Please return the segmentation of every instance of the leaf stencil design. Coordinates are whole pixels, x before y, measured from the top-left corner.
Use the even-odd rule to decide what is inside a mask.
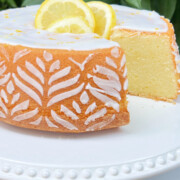
[[[33,99],[35,100],[33,101],[35,101],[41,106],[42,106],[42,102],[40,96],[33,90],[24,84],[18,79],[14,73],[12,75],[14,79],[16,85],[25,93]]]
[[[84,71],[85,67],[85,66],[92,58],[93,54],[91,54],[83,61],[82,65],[81,63],[79,63],[72,58],[71,57],[68,59],[78,66],[81,70],[82,71]]]
[[[37,107],[36,109],[33,110],[22,114],[20,115],[15,116],[13,119],[15,121],[23,121],[27,119],[29,119],[33,117],[38,114],[39,111]]]
[[[44,51],[43,54],[44,59],[48,62],[52,60],[53,60],[53,55],[50,53],[46,51]]]
[[[43,118],[41,115],[38,119],[32,122],[29,123],[32,125],[38,126],[41,122],[42,122]]]
[[[24,71],[18,66],[17,69],[18,75],[25,81],[31,85],[38,90],[41,94],[42,96],[44,92],[43,93],[43,88],[41,84],[35,80]]]
[[[6,49],[2,46],[0,46],[0,51],[4,57],[5,57],[8,62],[9,60],[9,54]],[[1,60],[1,62],[2,62],[2,61]]]
[[[82,90],[84,86],[84,83],[81,84],[81,85],[74,89],[66,92],[64,93],[59,94],[50,99],[50,100],[47,105],[48,107],[54,104],[66,99],[76,95],[80,93]]]
[[[50,77],[48,84],[51,85],[51,83],[57,80],[66,76],[70,73],[71,67],[69,66],[65,68],[64,69],[57,72]]]
[[[0,86],[1,86],[8,82],[9,78],[10,80],[11,73],[9,73],[3,76],[5,77],[1,78],[0,79]]]
[[[42,73],[32,64],[30,62],[26,61],[26,65],[25,65],[28,71],[32,73],[31,74],[35,76],[40,80],[43,85],[44,83],[44,77]]]
[[[104,127],[108,125],[114,121],[115,119],[115,115],[113,115],[109,120],[98,123],[95,124],[87,128],[86,131],[91,131],[100,130]]]
[[[78,130],[78,128],[69,122],[63,119],[59,116],[57,115],[55,111],[51,110],[51,114],[54,120],[61,125],[70,130]]]
[[[7,68],[4,64],[0,69],[0,76],[3,75]],[[3,61],[2,62],[3,64]]]
[[[122,66],[122,61],[120,64],[116,64],[113,58],[120,57],[119,50],[114,48],[114,50],[110,52],[111,56],[106,57],[103,66],[91,61],[95,61],[94,54],[82,55],[81,63],[73,57],[67,57],[68,64],[64,64],[58,59],[54,58],[53,54],[47,51],[41,50],[42,54],[32,60],[30,57],[32,51],[27,49],[23,49],[15,53],[12,62],[11,60],[13,68],[8,68],[6,60],[0,59],[0,85],[2,85],[0,91],[0,118],[8,118],[19,125],[24,124],[38,128],[42,126],[46,128],[52,128],[56,131],[58,129],[65,129],[68,131],[77,131],[81,128],[80,123],[84,125],[84,130],[91,131],[94,129],[101,129],[114,121],[115,115],[112,114],[112,118],[107,121],[99,122],[100,119],[107,115],[109,107],[113,112],[119,112],[120,106],[119,102],[121,99],[120,90],[127,88],[127,82],[122,86],[117,72],[119,71],[119,66]],[[9,57],[7,53],[4,49],[1,49],[6,56]],[[98,108],[98,104],[102,104],[102,108]],[[84,71],[88,68],[87,72]]]
[[[10,82],[8,83],[6,89],[9,94],[12,94],[15,89],[14,88],[13,82],[12,81],[8,81]]]
[[[78,116],[69,109],[63,105],[61,105],[60,113],[61,112],[63,112],[66,116],[72,118],[70,119],[75,120],[79,119]]]
[[[102,117],[107,113],[107,109],[105,108],[102,109],[88,117],[86,121],[85,120],[85,125],[87,125],[92,121],[96,120],[98,118]]]
[[[58,126],[57,126],[50,121],[48,117],[45,117],[45,120],[49,127],[58,128]]]
[[[12,109],[11,114],[12,115],[16,112],[18,111],[25,110],[29,107],[29,100],[27,100],[17,105]]]
[[[50,65],[49,72],[54,72],[56,70],[60,69],[60,61],[59,60],[55,61],[51,66]]]
[[[36,59],[36,64],[40,67],[43,72],[45,72],[45,66],[42,60],[38,57]]]
[[[32,51],[30,50],[25,49],[20,51],[16,53],[15,53],[13,61],[13,63],[15,63],[21,58],[26,55],[27,55]]]
[[[10,82],[7,84],[5,89],[1,89],[0,108],[1,106],[0,117],[3,118],[7,118],[10,116],[12,117],[14,121],[20,121],[28,119],[33,117],[39,112],[38,108],[35,109],[31,111],[25,112],[29,107],[29,100],[26,100],[22,102],[18,102],[20,98],[20,93],[14,94],[12,93],[16,90],[15,89],[14,85],[12,81],[8,81]],[[8,108],[9,104],[14,105],[15,105],[11,110]],[[16,114],[17,112],[18,114],[18,115]]]
[[[1,93],[2,94],[0,94],[2,99],[3,99],[5,103],[8,103],[8,99],[6,94],[4,90],[2,88]]]
[[[13,96],[11,103],[12,105],[16,103],[19,99],[20,97],[20,93],[18,93],[14,95]]]
[[[62,89],[73,85],[78,82],[80,75],[79,73],[78,75],[77,75],[74,77],[62,82],[56,84],[50,87],[49,92],[48,90],[48,95],[50,95],[56,91]]]

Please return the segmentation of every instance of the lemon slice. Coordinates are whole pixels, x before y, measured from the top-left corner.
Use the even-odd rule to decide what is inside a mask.
[[[63,19],[69,17],[74,17],[81,16],[86,22],[92,30],[93,32],[95,25],[95,23],[94,16],[91,10],[87,4],[84,1],[80,0],[45,0],[42,4],[38,11],[36,15],[35,22],[35,27],[39,29],[47,29],[50,25],[54,23],[60,19]]]
[[[111,6],[105,3],[97,1],[92,1],[87,3],[92,10],[94,14],[96,26],[95,29],[95,33],[96,33],[101,36],[105,38],[109,38],[111,29],[116,25],[116,16],[115,12]]]
[[[69,18],[65,18],[61,20],[57,21],[49,26],[47,29],[48,31],[58,33],[70,33],[79,34],[86,33],[90,33],[94,32],[92,30],[86,23],[82,17],[73,17]]]

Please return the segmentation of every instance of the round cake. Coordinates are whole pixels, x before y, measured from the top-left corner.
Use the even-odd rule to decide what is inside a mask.
[[[126,61],[124,53],[117,43],[100,38],[95,34],[88,34],[80,35],[51,33],[47,31],[35,29],[34,24],[34,18],[39,7],[38,5],[24,8],[7,10],[0,12],[0,19],[2,23],[0,25],[0,66],[1,70],[0,77],[0,93],[1,97],[0,102],[0,120],[13,125],[22,127],[49,131],[66,132],[81,132],[92,131],[116,127],[128,124],[129,120],[129,114],[127,110],[127,106],[126,95],[128,83],[127,78],[127,70],[125,64]]]
[[[127,107],[127,93],[139,96],[146,97],[158,100],[172,101],[177,98],[180,88],[180,68],[178,68],[180,62],[179,53],[172,24],[166,19],[155,12],[142,10],[138,10],[117,5],[112,5],[117,17],[117,24],[112,30],[110,36],[110,40],[104,39],[96,34],[77,34],[65,33],[61,34],[35,28],[35,16],[40,6],[32,6],[23,8],[0,11],[0,118],[1,121],[20,127],[50,131],[75,133],[93,131],[112,128],[129,124],[129,113]]]

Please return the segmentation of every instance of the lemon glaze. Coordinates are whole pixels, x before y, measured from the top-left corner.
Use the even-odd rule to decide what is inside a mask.
[[[157,13],[155,11],[141,10],[136,9],[118,5],[112,5],[112,6],[116,13],[117,19],[117,25],[113,28],[118,29],[127,29],[140,31],[149,32],[160,32],[160,33],[169,31],[168,30],[168,27],[165,21],[161,19],[161,16]]]
[[[31,6],[23,8],[11,9],[0,12],[0,43],[5,43],[13,45],[20,45],[35,48],[59,49],[78,50],[92,50],[102,48],[107,48],[115,46],[119,46],[118,43],[106,40],[102,38],[98,38],[98,35],[94,34],[78,34],[78,35],[66,33],[64,34],[59,34],[50,32],[43,30],[35,29],[34,25],[34,21],[36,13],[40,6],[36,5],[37,6]],[[123,28],[155,32],[164,32],[168,30],[166,23],[162,20],[160,15],[152,11],[138,10],[117,5],[112,5],[116,12],[117,20],[117,25],[113,28]]]
[[[60,34],[49,32],[50,31],[36,29],[34,25],[34,21],[36,13],[40,6],[36,5],[37,6],[31,6],[22,8],[12,9],[7,10],[0,12],[0,43],[3,43],[13,45],[20,45],[33,48],[59,49],[76,50],[91,50],[104,48],[108,48],[116,46],[119,46],[118,43],[101,38],[97,35],[92,33],[90,34],[72,34],[68,33]]]

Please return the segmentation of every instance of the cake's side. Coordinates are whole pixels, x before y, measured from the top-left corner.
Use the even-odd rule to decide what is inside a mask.
[[[114,47],[106,49],[99,49],[91,51],[85,51],[38,49],[20,46],[15,46],[4,44],[0,44],[0,66],[1,70],[0,77],[0,120],[13,125],[27,128],[44,130],[48,131],[65,132],[84,132],[112,128],[128,124],[129,122],[129,114],[127,110],[126,92],[128,83],[127,78],[127,70],[125,64],[125,56],[122,50],[118,47]]]
[[[147,23],[147,27],[142,28],[142,27],[138,28],[136,24],[132,24],[133,28],[129,27],[130,23],[121,24],[114,28],[111,35],[111,40],[118,42],[125,52],[127,59],[128,76],[129,84],[128,91],[130,94],[153,98],[155,99],[166,100],[168,101],[177,98],[179,87],[178,81],[179,77],[178,72],[178,58],[179,52],[176,43],[173,26],[169,21],[159,16],[157,13],[145,11],[134,10],[133,9],[133,13],[126,12],[126,15],[124,21],[127,19],[132,21],[136,21],[140,23],[139,19],[143,19]],[[148,21],[152,21],[152,25],[148,28]],[[159,18],[158,23],[155,24],[157,18]],[[134,11],[137,11],[136,14]]]

